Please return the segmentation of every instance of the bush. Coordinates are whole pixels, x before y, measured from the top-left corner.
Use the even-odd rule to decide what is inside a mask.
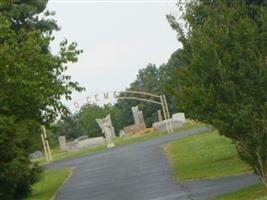
[[[9,117],[0,116],[0,158],[0,186],[0,199],[20,199],[28,194],[31,190],[31,185],[38,180],[41,169],[39,166],[30,162],[28,149],[27,145],[30,144],[31,137],[28,137],[31,133],[29,128],[33,126],[31,122],[28,121],[18,122],[13,118]]]

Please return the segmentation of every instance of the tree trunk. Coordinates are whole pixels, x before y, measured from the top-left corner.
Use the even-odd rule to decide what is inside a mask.
[[[260,156],[260,152],[259,147],[256,152],[257,157],[259,166],[257,170],[259,175],[262,182],[265,186],[267,189],[267,172],[266,159],[264,158],[262,158],[261,154]]]

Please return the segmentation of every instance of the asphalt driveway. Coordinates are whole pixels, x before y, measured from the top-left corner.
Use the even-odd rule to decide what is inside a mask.
[[[231,177],[219,180],[190,182],[188,183],[177,183],[168,161],[164,154],[162,146],[170,141],[206,131],[208,128],[200,128],[178,133],[173,135],[169,135],[132,145],[111,149],[107,151],[69,160],[56,162],[47,167],[50,169],[65,167],[75,167],[75,171],[73,175],[65,185],[61,189],[58,194],[56,199],[61,200],[171,200],[206,199],[224,193],[255,183],[258,179],[252,175],[236,177]]]

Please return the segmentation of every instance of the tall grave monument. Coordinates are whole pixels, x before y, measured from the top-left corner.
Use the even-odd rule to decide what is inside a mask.
[[[113,128],[110,115],[107,115],[107,117],[102,119],[96,119],[97,122],[102,131],[103,134],[104,132],[107,148],[111,148],[115,146],[115,145],[112,140],[112,136],[115,136],[114,126]]]

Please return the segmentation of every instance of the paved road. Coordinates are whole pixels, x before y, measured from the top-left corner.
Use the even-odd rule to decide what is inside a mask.
[[[108,151],[66,161],[55,162],[47,167],[51,169],[66,167],[76,167],[75,171],[73,175],[70,179],[59,192],[56,199],[61,200],[152,200],[171,200],[204,199],[233,190],[237,188],[255,183],[258,180],[253,176],[247,176],[232,178],[232,177],[221,180],[191,182],[184,184],[180,184],[176,182],[168,161],[165,156],[162,145],[172,140],[199,133],[206,131],[206,128],[200,128],[151,140],[140,143],[112,149]]]

